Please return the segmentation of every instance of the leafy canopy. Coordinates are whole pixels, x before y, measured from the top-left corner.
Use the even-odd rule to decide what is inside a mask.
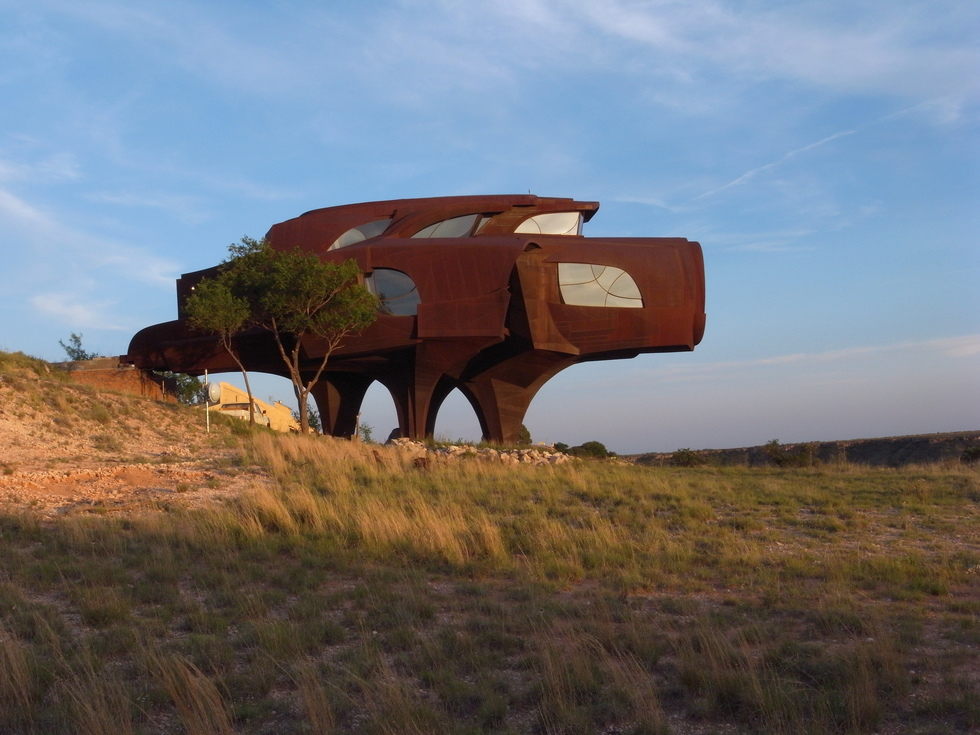
[[[245,374],[245,369],[232,338],[246,329],[261,328],[271,333],[298,399],[301,430],[308,429],[307,397],[321,377],[330,357],[347,335],[361,331],[377,319],[377,298],[359,283],[360,269],[354,260],[338,263],[324,261],[317,255],[296,249],[288,251],[274,249],[265,241],[244,237],[240,244],[229,245],[229,258],[221,265],[217,278],[201,280],[185,304],[188,321],[196,328],[216,333],[225,348]],[[323,340],[323,357],[318,361],[310,362],[301,350],[304,340],[315,337]]]

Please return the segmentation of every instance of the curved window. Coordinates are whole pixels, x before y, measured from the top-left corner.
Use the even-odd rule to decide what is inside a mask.
[[[412,236],[414,238],[452,238],[469,236],[477,219],[481,215],[477,214],[469,214],[440,221],[424,228]]]
[[[345,232],[336,239],[331,245],[329,250],[337,249],[349,246],[361,241],[375,237],[383,233],[390,223],[392,218],[386,218],[369,222],[350,229]]]
[[[365,287],[379,299],[379,309],[381,313],[398,316],[415,315],[420,299],[415,283],[408,275],[398,270],[382,268],[377,268],[365,277]]]
[[[610,266],[578,263],[558,263],[558,277],[561,296],[564,303],[570,305],[605,307],[642,308],[643,304],[641,294],[632,277],[624,270]]]
[[[580,212],[556,212],[536,215],[524,221],[516,228],[515,233],[561,235],[581,235],[582,216]]]

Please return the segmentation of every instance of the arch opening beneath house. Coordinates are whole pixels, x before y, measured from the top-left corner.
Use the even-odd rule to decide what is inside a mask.
[[[385,443],[399,428],[399,422],[394,401],[389,391],[382,383],[375,381],[368,387],[361,405],[359,422],[360,426],[359,436],[363,439],[367,439],[365,429],[369,429],[370,441]]]
[[[478,443],[483,439],[483,433],[477,415],[469,401],[458,389],[453,389],[446,397],[438,411],[435,424],[434,438],[439,441]]]

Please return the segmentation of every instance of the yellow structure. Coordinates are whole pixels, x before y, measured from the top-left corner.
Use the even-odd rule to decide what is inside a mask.
[[[267,426],[274,430],[283,432],[294,431],[299,432],[299,424],[294,418],[290,408],[278,401],[273,404],[267,403],[253,396],[253,403],[255,407],[255,422]],[[249,417],[247,392],[226,382],[218,382],[219,393],[216,401],[212,400],[211,410],[219,411],[224,415],[236,417],[247,421]]]

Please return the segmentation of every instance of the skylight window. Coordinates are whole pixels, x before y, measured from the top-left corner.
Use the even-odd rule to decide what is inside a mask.
[[[481,215],[477,214],[468,214],[440,221],[426,227],[413,235],[412,238],[452,238],[465,237],[469,236],[477,219]]]
[[[331,245],[329,250],[333,250],[343,248],[371,238],[376,237],[382,234],[391,222],[391,218],[386,218],[373,221],[351,228],[338,237]]]
[[[515,233],[528,234],[569,235],[581,235],[582,217],[581,212],[556,212],[536,215],[524,221],[516,228]]]

